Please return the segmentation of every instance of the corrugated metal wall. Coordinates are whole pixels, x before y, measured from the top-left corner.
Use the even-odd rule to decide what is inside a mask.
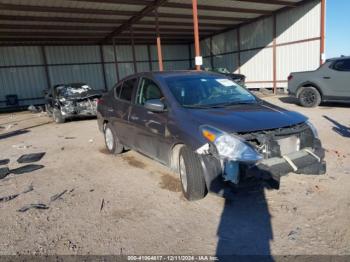
[[[203,57],[204,67],[225,67],[234,72],[241,72],[247,76],[247,86],[252,88],[267,87],[273,87],[273,47],[274,31],[276,31],[276,72],[278,87],[285,87],[288,74],[293,71],[315,70],[320,64],[320,0],[314,0],[304,5],[276,15],[276,30],[273,29],[274,21],[273,17],[268,17],[243,26],[237,29],[226,32],[201,41],[201,52]],[[9,94],[17,94],[22,105],[27,105],[33,103],[42,103],[42,90],[48,87],[49,79],[51,85],[70,82],[85,82],[99,89],[105,88],[103,71],[105,71],[106,84],[108,89],[112,87],[117,80],[117,69],[121,78],[134,73],[133,53],[131,45],[116,45],[116,53],[118,62],[116,67],[114,60],[114,53],[113,46],[102,46],[103,59],[101,59],[100,46],[48,46],[43,48],[38,46],[16,47],[0,47],[0,108],[5,106],[5,96]],[[162,47],[165,70],[190,69],[194,63],[189,58],[194,56],[193,46],[183,45],[163,45]],[[158,70],[157,53],[156,46],[135,45],[136,68],[138,72],[153,70]],[[46,74],[44,54],[46,54],[48,78]],[[238,34],[241,38],[238,44]]]
[[[252,88],[273,87],[273,69],[274,65],[273,54],[274,26],[274,17],[271,16],[243,26],[238,29],[219,34],[212,37],[213,67],[225,67],[232,72],[246,74],[247,87]],[[320,62],[320,25],[321,7],[320,0],[316,0],[307,3],[299,7],[276,14],[276,69],[277,83],[278,87],[287,87],[287,78],[290,72],[298,71],[313,70],[319,66]],[[203,57],[204,67],[211,67],[210,60],[211,62],[210,37],[201,41],[201,52]],[[238,34],[237,30],[239,30],[239,46],[238,43]],[[193,45],[191,49],[193,53]]]
[[[116,65],[114,61],[114,55],[113,46],[102,46],[103,60],[101,57],[100,46],[28,46],[24,47],[18,46],[16,47],[0,47],[0,107],[6,107],[5,95],[15,94],[18,96],[20,105],[39,104],[44,102],[43,97],[43,90],[48,88],[48,80],[53,85],[62,83],[79,82],[85,82],[97,89],[104,89],[105,85],[103,71],[104,66],[107,88],[110,89],[117,82],[117,76]],[[163,45],[162,48],[165,70],[189,69],[190,65],[188,45]],[[155,46],[139,45],[135,45],[135,52],[137,72],[143,72],[152,70],[158,70],[157,51]],[[116,45],[117,65],[120,79],[134,73],[134,68],[132,47],[128,45]],[[45,55],[47,64],[48,74],[47,78],[45,67]]]

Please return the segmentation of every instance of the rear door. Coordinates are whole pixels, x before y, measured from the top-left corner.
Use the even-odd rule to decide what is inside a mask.
[[[136,88],[137,82],[137,78],[129,78],[131,79],[124,80],[121,86],[116,88],[114,96],[115,96],[115,101],[113,104],[113,112],[110,112],[115,116],[114,118],[113,125],[117,133],[118,137],[123,144],[130,146],[132,146],[133,141],[133,137],[130,133],[129,128],[130,130],[129,123],[129,115],[131,107],[131,102],[133,99]]]
[[[332,99],[341,100],[346,100],[350,99],[350,59],[340,59],[331,64],[328,70],[326,75],[323,76],[324,80],[327,84],[329,91],[331,92],[330,95]]]
[[[144,77],[140,79],[135,101],[131,109],[129,121],[135,131],[135,142],[134,146],[143,153],[164,163],[166,163],[168,159],[168,153],[171,146],[171,143],[166,130],[167,125],[168,111],[162,112],[151,112],[144,107],[145,101],[152,99],[161,99],[165,104],[166,102],[159,86],[150,78]]]

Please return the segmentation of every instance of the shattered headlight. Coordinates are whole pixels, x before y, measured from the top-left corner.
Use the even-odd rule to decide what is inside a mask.
[[[306,121],[306,123],[309,127],[313,133],[313,134],[315,138],[319,138],[318,132],[314,125],[309,121]]]
[[[220,157],[226,158],[230,160],[236,161],[249,162],[257,162],[263,158],[253,147],[246,143],[243,139],[210,126],[205,125],[200,127],[201,134],[210,142],[214,144],[217,150]]]

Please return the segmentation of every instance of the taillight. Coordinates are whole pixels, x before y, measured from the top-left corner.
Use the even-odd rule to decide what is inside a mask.
[[[97,100],[97,104],[100,105],[98,104],[103,104],[104,100],[101,98]]]
[[[291,75],[288,76],[288,81],[292,80],[293,78],[293,76]]]

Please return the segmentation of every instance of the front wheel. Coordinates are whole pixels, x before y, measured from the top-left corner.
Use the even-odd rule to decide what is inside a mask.
[[[51,105],[47,104],[45,104],[45,110],[48,116],[51,117],[52,117],[52,109]]]
[[[114,154],[119,154],[123,152],[124,148],[122,144],[120,142],[111,124],[107,123],[104,129],[104,134],[106,147],[109,153]]]
[[[203,172],[199,157],[193,151],[186,147],[182,147],[180,151],[179,160],[179,170],[182,188],[182,191],[186,199],[192,201],[201,199],[205,197],[207,193],[207,190],[203,174]]]
[[[302,87],[300,91],[299,92],[298,97],[300,104],[301,105],[305,107],[314,107],[318,106],[321,102],[321,96],[319,92],[315,87],[309,86],[307,87]]]
[[[65,119],[61,112],[61,110],[57,108],[54,108],[53,110],[52,117],[53,115],[53,120],[57,123],[64,123],[65,121]]]

